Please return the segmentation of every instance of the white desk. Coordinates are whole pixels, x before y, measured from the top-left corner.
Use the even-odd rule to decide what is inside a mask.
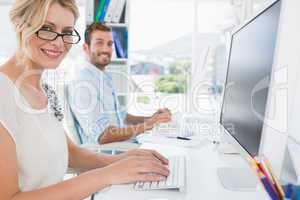
[[[267,195],[258,184],[256,191],[238,192],[224,189],[219,180],[217,173],[217,168],[227,166],[237,166],[235,167],[247,166],[245,161],[237,155],[220,155],[215,149],[214,145],[208,142],[203,147],[185,148],[165,145],[151,144],[144,144],[140,147],[150,149],[154,149],[160,152],[164,155],[177,155],[184,154],[187,159],[187,186],[185,192],[163,190],[159,191],[135,191],[132,185],[127,185],[113,186],[97,194],[95,199],[100,200],[197,200],[201,199],[218,200],[226,199],[231,200],[237,199],[238,200],[267,200],[269,199]]]

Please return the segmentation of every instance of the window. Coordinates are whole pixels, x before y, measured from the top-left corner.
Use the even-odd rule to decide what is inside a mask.
[[[192,88],[191,97],[194,109],[200,112],[206,111],[207,102],[216,106],[220,105],[221,94],[225,83],[227,67],[227,58],[229,47],[228,45],[230,41],[230,34],[234,29],[238,25],[242,23],[249,18],[255,13],[266,5],[267,0],[258,2],[242,0],[220,1],[210,1],[196,1],[197,6],[195,38],[194,43],[194,56],[193,61],[194,63],[192,71]]]
[[[16,39],[14,30],[9,18],[9,12],[11,8],[11,4],[9,3],[0,3],[0,17],[1,21],[0,38],[0,65],[1,65],[11,56],[15,53],[16,45]]]
[[[226,71],[226,47],[229,37],[228,37],[231,30],[238,24],[238,20],[235,14],[234,6],[228,1],[211,1],[213,2],[205,1],[200,1],[197,6],[197,26],[195,43],[196,55],[198,54],[198,59],[195,60],[197,67],[201,69],[201,73],[195,73],[199,76],[198,80],[209,82],[212,84],[207,88],[212,94],[221,93],[223,85],[225,81]]]
[[[184,111],[185,102],[192,61],[192,43],[193,21],[193,0],[187,0],[182,1],[176,0],[161,0],[157,1],[149,0],[131,0],[130,13],[130,30],[129,46],[130,70],[132,81],[128,112],[141,115],[147,114],[161,107],[167,107],[174,111]]]

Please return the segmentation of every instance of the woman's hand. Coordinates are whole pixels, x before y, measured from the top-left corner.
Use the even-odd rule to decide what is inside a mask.
[[[162,163],[160,159],[158,159],[153,156],[145,156],[129,156],[106,167],[101,170],[106,170],[105,174],[107,175],[106,177],[109,184],[120,184],[131,183],[139,181],[160,181],[165,180],[169,173],[168,167]],[[103,178],[105,177],[100,177]]]
[[[167,165],[168,165],[168,159],[161,155],[161,154],[154,150],[138,149],[132,149],[134,150],[130,150],[125,153],[118,155],[120,156],[119,160],[127,158],[131,156],[141,156],[146,158],[155,159],[161,162],[162,164]]]

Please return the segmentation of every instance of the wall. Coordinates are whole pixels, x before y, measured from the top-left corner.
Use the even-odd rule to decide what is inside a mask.
[[[0,15],[1,23],[0,21],[1,26],[0,31],[0,57],[8,57],[13,55],[15,51],[17,43],[15,34],[14,29],[10,21],[9,16],[9,12],[11,8],[11,5],[9,4],[3,4],[3,2],[1,2],[0,5]]]

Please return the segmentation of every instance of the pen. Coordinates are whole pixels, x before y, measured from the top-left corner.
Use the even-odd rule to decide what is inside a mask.
[[[281,195],[279,191],[277,189],[276,184],[277,183],[273,182],[272,175],[268,173],[267,172],[263,165],[259,160],[257,157],[252,158],[254,159],[254,161],[259,169],[265,176],[266,181],[268,182],[270,186],[273,190],[274,191],[277,193],[280,200],[284,198],[282,197],[281,196]]]
[[[182,140],[192,140],[190,138],[182,137],[178,136],[175,138]]]
[[[277,193],[277,192],[274,187],[269,181],[265,175],[261,170],[258,165],[255,159],[251,159],[253,160],[250,160],[252,168],[253,168],[261,182],[266,191],[272,200],[280,200],[280,198]]]
[[[266,176],[262,173],[264,172],[259,171],[257,172],[260,179],[265,189],[269,195],[272,200],[280,200],[279,196],[278,195],[274,190],[267,179],[266,180]]]
[[[270,163],[266,157],[263,157],[263,160],[268,171],[269,171],[270,175],[273,180],[275,187],[278,192],[280,196],[280,199],[284,199],[284,192],[278,180],[273,172],[274,172],[272,168]]]
[[[285,198],[288,200],[288,199],[292,199],[293,189],[293,188],[292,184],[289,184],[285,186]]]
[[[170,138],[182,140],[191,140],[191,138],[184,137],[180,136],[167,136],[165,137]]]

